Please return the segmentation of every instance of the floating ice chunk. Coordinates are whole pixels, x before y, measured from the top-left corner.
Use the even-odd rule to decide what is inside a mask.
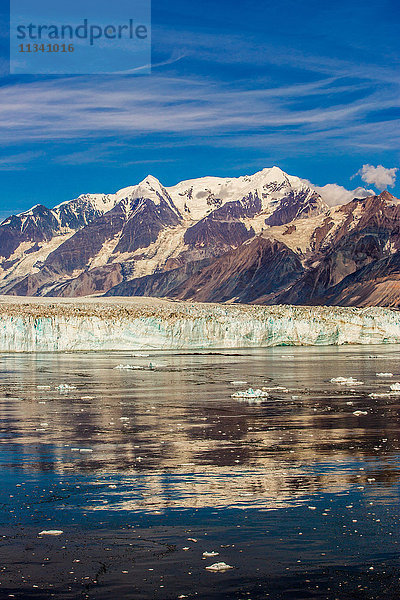
[[[40,390],[51,389],[51,386],[47,385],[37,385],[37,389]]]
[[[399,393],[395,392],[390,392],[388,393],[371,393],[370,392],[369,397],[374,398],[385,398],[389,397],[393,395],[397,395]]]
[[[92,453],[93,451],[92,449],[84,448],[80,448],[79,451],[81,453]]]
[[[356,410],[358,411],[354,411],[353,413],[355,416],[359,416],[366,415],[369,413],[366,411]]]
[[[390,386],[390,390],[393,391],[400,391],[400,383],[395,383],[391,385]]]
[[[242,391],[236,392],[230,396],[233,398],[240,398],[238,399],[248,398],[252,399],[255,398],[268,397],[269,395],[267,391],[262,391],[264,390],[258,389],[254,390],[253,388],[249,388],[245,391]]]
[[[243,381],[237,380],[239,381],[231,381],[230,383],[233,385],[246,385],[247,383],[247,381]]]
[[[278,391],[286,393],[290,392],[289,391],[288,389],[282,386],[278,386],[270,387],[263,386],[262,390],[265,391]]]
[[[209,552],[205,551],[207,552],[203,552],[203,557],[206,558],[217,556],[219,555],[219,553],[214,551],[213,552]]]
[[[113,368],[123,370],[142,370],[143,368],[142,366],[126,364],[120,364]]]
[[[61,393],[65,393],[72,390],[75,390],[76,388],[75,386],[71,386],[68,384],[61,384],[55,388]]]
[[[38,533],[40,534],[37,535],[43,535],[58,536],[64,533],[63,532],[62,530],[44,530]]]
[[[224,562],[218,562],[204,568],[207,570],[215,572],[222,572],[234,568]]]
[[[379,372],[381,373],[376,373],[376,376],[379,377],[384,378],[388,378],[393,377],[393,373],[387,372]]]
[[[339,385],[363,385],[364,382],[356,380],[355,378],[351,377],[347,378],[343,377],[339,377],[330,379],[330,383],[335,383]]]

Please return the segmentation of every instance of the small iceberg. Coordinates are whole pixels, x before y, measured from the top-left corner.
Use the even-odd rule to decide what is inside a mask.
[[[347,378],[343,377],[339,377],[330,379],[330,383],[335,383],[339,385],[362,385],[365,383],[364,382],[356,380],[355,378],[351,377]]]
[[[353,415],[358,416],[367,415],[368,413],[369,412],[365,411],[358,410],[353,412]]]
[[[115,369],[124,370],[141,370],[144,368],[141,366],[126,364],[120,364],[113,368]]]
[[[268,397],[269,393],[260,389],[258,389],[254,390],[253,388],[249,388],[245,391],[238,391],[231,395],[232,398],[239,399],[258,399],[264,397]]]
[[[216,556],[220,555],[219,554],[218,552],[209,552],[205,551],[207,552],[203,552],[203,556],[204,558],[208,558]]]
[[[37,535],[43,535],[58,536],[64,533],[63,532],[62,530],[44,530],[38,533],[40,534]]]
[[[223,572],[233,568],[233,567],[229,565],[224,562],[218,562],[204,568],[207,570],[214,572]]]
[[[399,392],[400,390],[400,383],[395,383],[391,385],[390,386],[390,390],[395,392]]]
[[[376,373],[376,376],[382,378],[388,378],[393,377],[393,373],[387,372],[379,372],[381,373]]]
[[[66,384],[61,384],[55,388],[61,393],[66,393],[69,391],[75,390],[76,388],[77,387]]]

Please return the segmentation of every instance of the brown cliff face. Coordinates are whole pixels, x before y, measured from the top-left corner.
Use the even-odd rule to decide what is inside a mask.
[[[224,302],[228,301],[243,302],[252,302],[263,296],[274,293],[291,284],[303,273],[304,269],[298,256],[286,246],[280,242],[272,242],[261,237],[257,237],[236,249],[228,252],[212,262],[209,266],[204,267],[199,274],[194,275],[173,291],[173,296],[180,299],[213,302]]]

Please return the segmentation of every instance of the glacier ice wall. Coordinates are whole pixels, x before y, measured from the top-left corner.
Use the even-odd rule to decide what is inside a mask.
[[[178,349],[193,349],[262,347],[284,345],[326,345],[400,343],[400,313],[385,308],[363,308],[272,306],[267,307],[255,306],[180,303],[149,299],[132,299],[118,302],[114,299],[76,299],[72,300],[24,299],[13,300],[9,298],[0,300],[0,351],[28,352],[39,351]]]

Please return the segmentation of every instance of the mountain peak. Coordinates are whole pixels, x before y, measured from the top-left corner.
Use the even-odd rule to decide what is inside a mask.
[[[159,180],[155,177],[150,174],[149,174],[138,184],[139,186],[146,185],[153,187],[163,187]]]
[[[392,202],[395,201],[399,202],[399,200],[388,191],[386,190],[385,190],[381,192],[378,197],[383,200]]]

